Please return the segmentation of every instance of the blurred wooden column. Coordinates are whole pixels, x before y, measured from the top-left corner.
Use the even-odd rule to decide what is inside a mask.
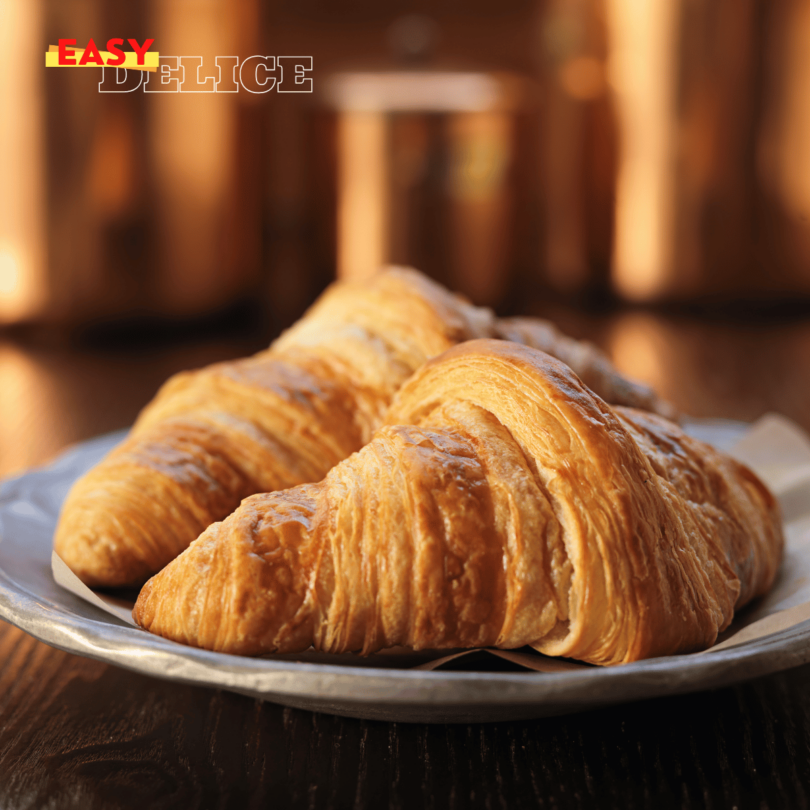
[[[618,293],[633,300],[768,299],[810,294],[810,176],[806,159],[810,113],[807,47],[810,42],[810,2],[803,0],[775,3],[764,0],[715,0],[698,3],[675,0],[647,3],[642,0],[607,0],[610,50],[609,72],[619,124],[620,139],[613,278]]]
[[[515,157],[515,138],[513,117],[508,110],[456,113],[447,122],[447,132],[451,155],[448,192],[452,200],[449,221],[449,241],[453,275],[451,286],[464,292],[475,302],[493,304],[501,300],[510,285],[510,275],[513,271],[515,233],[512,222],[514,214],[514,190],[509,183],[511,164]]]
[[[630,299],[642,300],[659,296],[671,286],[673,273],[686,273],[682,255],[676,268],[675,231],[678,115],[676,105],[676,82],[678,77],[680,0],[660,0],[652,4],[639,0],[606,0],[611,41],[610,76],[615,95],[621,143],[616,185],[615,231],[613,258],[613,279],[619,293]]]
[[[0,71],[2,116],[2,171],[8,215],[0,209],[0,321],[23,318],[73,325],[140,315],[193,316],[226,306],[256,288],[261,266],[261,195],[254,190],[261,182],[262,144],[254,134],[262,121],[244,112],[247,93],[145,93],[147,77],[130,70],[122,87],[114,87],[120,70],[44,68],[42,54],[61,37],[103,43],[113,37],[153,38],[162,54],[183,57],[190,84],[202,57],[201,79],[216,75],[215,56],[258,53],[254,0],[194,2],[184,0],[107,4],[99,0],[24,0],[3,0],[6,13],[0,36],[10,39],[0,58],[14,62]],[[2,290],[15,275],[13,302]]]
[[[541,189],[543,197],[542,274],[551,287],[563,293],[581,293],[611,286],[620,297],[638,302],[782,298],[810,293],[810,171],[807,159],[810,134],[810,0],[705,0],[699,3],[682,0],[550,0],[537,6],[541,74],[543,82]]]
[[[758,204],[761,222],[761,235],[757,243],[757,263],[766,267],[772,255],[781,268],[781,277],[773,280],[783,288],[810,294],[810,2],[806,0],[784,0],[784,2],[767,4],[757,23],[763,27],[765,75],[763,81],[761,108],[763,138],[757,143],[754,158],[761,183]]]
[[[375,273],[390,258],[390,234],[391,180],[389,169],[388,148],[390,125],[383,111],[376,110],[347,110],[339,113],[337,122],[338,186],[337,217],[337,276],[346,279],[363,279]]]
[[[550,0],[538,5],[539,54],[543,91],[541,131],[540,191],[543,202],[541,233],[542,246],[541,273],[546,284],[556,291],[568,295],[579,295],[602,291],[607,286],[613,240],[616,157],[616,124],[607,81],[608,41],[602,0]]]
[[[0,0],[0,189],[0,324],[36,317],[47,305],[46,263],[47,259],[44,202],[44,108],[42,74],[45,48],[42,36],[44,10],[42,0]]]
[[[174,68],[181,67],[187,82],[193,82],[193,74],[201,65],[199,80],[217,76],[216,56],[238,55],[242,61],[259,50],[254,0],[211,0],[202,4],[193,0],[153,0],[149,8],[155,39],[163,53],[172,55],[169,85],[157,85],[157,75],[151,76],[145,92],[149,121],[150,174],[155,200],[156,250],[160,268],[155,278],[154,305],[159,311],[175,315],[187,315],[217,309],[245,292],[257,280],[260,268],[260,196],[245,187],[261,180],[260,139],[250,137],[244,130],[258,124],[253,116],[240,116],[241,109],[265,100],[245,91],[177,93]]]
[[[526,103],[527,83],[507,74],[425,70],[337,73],[326,83],[326,103],[335,110],[337,151],[337,275],[346,278],[365,278],[386,263],[412,264],[479,303],[497,303],[508,290],[514,268],[515,236],[512,217],[515,192],[515,118]]]

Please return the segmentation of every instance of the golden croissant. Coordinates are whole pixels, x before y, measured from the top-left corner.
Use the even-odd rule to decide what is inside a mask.
[[[592,368],[594,389],[608,400],[664,411],[668,407],[647,388],[623,379],[595,348],[560,335],[552,326],[528,319],[498,322],[489,310],[474,307],[413,270],[393,268],[363,283],[334,283],[305,316],[267,350],[252,357],[175,375],[141,414],[127,440],[75,484],[64,505],[55,536],[55,550],[85,583],[95,586],[141,584],[181,552],[210,524],[227,516],[247,496],[321,479],[333,466],[367,443],[400,385],[427,360],[463,340],[494,335],[512,336],[578,362],[585,377]]]
[[[541,652],[604,665],[706,648],[732,620],[734,610],[772,586],[782,554],[781,522],[774,498],[748,468],[685,434],[672,421],[639,410],[605,405],[562,363],[537,350],[504,341],[476,340],[456,347],[428,363],[404,385],[371,443],[332,469],[322,482],[249,498],[224,521],[210,526],[188,549],[143,587],[132,615],[141,626],[167,638],[208,649],[243,654],[315,650],[368,653],[396,645],[425,649],[489,646],[514,648],[529,644]]]

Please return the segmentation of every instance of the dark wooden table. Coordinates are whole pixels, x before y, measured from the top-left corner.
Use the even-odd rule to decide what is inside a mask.
[[[627,704],[569,717],[488,725],[430,726],[366,722],[292,710],[219,691],[162,682],[52,649],[0,622],[0,809],[47,808],[348,807],[625,808],[802,808],[810,805],[810,665],[716,691]],[[694,414],[751,420],[768,410],[781,411],[810,430],[810,321],[717,323],[633,312],[587,319],[560,315],[569,331],[591,337],[611,351],[620,366],[654,383],[679,406]],[[32,344],[0,338],[0,477],[42,463],[66,445],[129,424],[165,377],[177,370],[253,351],[261,345],[257,336],[221,336],[184,345],[67,347],[57,342]]]

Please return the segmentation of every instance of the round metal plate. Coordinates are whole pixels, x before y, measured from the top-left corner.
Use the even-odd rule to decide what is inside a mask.
[[[298,663],[294,661],[244,658],[185,647],[130,627],[61,589],[52,579],[50,565],[51,541],[59,509],[71,483],[94,464],[124,435],[118,432],[76,446],[48,467],[5,481],[0,487],[0,617],[51,646],[160,678],[229,690],[294,707],[368,719],[422,722],[476,722],[540,717],[582,710],[606,704],[717,687],[810,661],[810,622],[741,646],[702,655],[659,658],[616,667],[554,673],[427,671],[358,665]],[[716,428],[725,432],[717,444],[725,444],[736,432],[726,424]],[[696,428],[703,438],[711,438],[712,424]],[[341,661],[359,659],[343,655]]]

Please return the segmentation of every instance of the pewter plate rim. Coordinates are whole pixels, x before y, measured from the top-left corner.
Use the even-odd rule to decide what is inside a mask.
[[[30,471],[0,484],[0,617],[50,646],[144,674],[177,682],[223,689],[290,706],[360,718],[407,722],[473,722],[533,718],[589,709],[610,704],[713,688],[786,669],[810,661],[810,620],[772,635],[721,651],[694,656],[669,656],[613,667],[554,673],[431,671],[306,663],[245,658],[187,647],[131,627],[57,589],[46,595],[6,570],[9,564],[49,568],[50,543],[43,543],[47,527],[55,522],[58,502],[69,484],[124,436],[122,431],[78,444],[46,467]],[[10,505],[17,508],[15,536],[3,531],[2,518],[11,514]],[[39,542],[26,543],[26,513],[31,536],[39,536]],[[721,423],[729,437],[735,433],[735,423]],[[710,431],[720,422],[706,420],[701,426]]]

